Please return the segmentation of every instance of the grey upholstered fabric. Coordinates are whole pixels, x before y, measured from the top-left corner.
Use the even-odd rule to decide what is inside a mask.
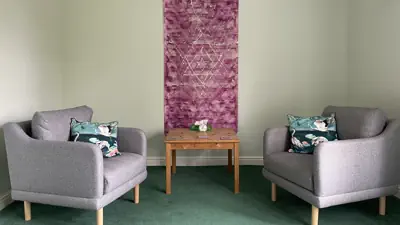
[[[324,109],[323,115],[326,116],[334,112],[336,116],[339,136],[341,140],[321,143],[316,147],[313,155],[306,156],[293,153],[285,153],[289,140],[288,132],[284,128],[267,130],[264,135],[264,166],[263,173],[266,178],[299,197],[319,208],[380,197],[394,194],[398,191],[397,186],[400,182],[400,177],[398,173],[400,169],[400,122],[396,120],[387,121],[386,117],[382,111],[378,109],[347,107],[338,107],[330,106]]]
[[[334,112],[337,122],[337,128],[338,136],[340,140],[350,139],[365,138],[376,136],[382,132],[386,124],[387,119],[385,114],[382,110],[375,108],[346,107],[328,106],[323,111],[322,115],[327,116]]]
[[[87,106],[81,106],[79,107],[60,110],[48,111],[36,112],[33,117],[32,122],[32,137],[36,139],[45,140],[49,140],[68,141],[70,134],[70,126],[71,118],[75,118],[79,121],[91,121],[92,116],[93,112],[91,108]]]
[[[366,200],[376,198],[383,196],[388,196],[396,194],[398,191],[398,186],[381,187],[372,189],[365,190],[349,193],[330,196],[324,197],[320,197],[315,195],[310,191],[305,189],[274,174],[269,172],[264,168],[262,174],[263,172],[264,177],[286,190],[307,202],[319,208],[326,208],[332,206],[354,202]]]
[[[95,198],[103,196],[103,159],[101,151],[93,144],[78,142],[44,141],[33,139],[27,135],[19,125],[15,123],[9,123],[4,125],[5,141],[11,184],[13,190],[71,196],[71,197],[77,197]]]
[[[107,205],[115,200],[129,191],[131,191],[137,184],[141,184],[147,177],[147,171],[145,171],[140,174],[122,185],[118,187],[111,192],[106,194],[97,202],[96,207],[98,209],[103,207]]]
[[[323,143],[316,147],[314,154],[314,176],[315,194],[318,196],[328,196],[353,192],[382,187],[392,186],[400,183],[400,178],[399,174],[400,168],[400,125],[398,121],[390,121],[384,132],[378,136],[371,138],[357,139]]]
[[[264,134],[263,142],[264,158],[268,155],[269,155],[276,152],[283,152],[288,151],[290,145],[289,138],[289,131],[288,127],[280,127],[278,128],[270,128],[265,131]]]
[[[300,154],[284,152],[274,153],[266,157],[265,163],[264,167],[270,172],[275,174],[281,177],[302,187],[311,191],[313,190],[312,168],[313,164],[313,156],[308,154]]]
[[[4,125],[5,141],[10,173],[12,198],[16,200],[70,207],[96,210],[102,208],[145,180],[147,176],[146,165],[147,146],[144,133],[138,129],[124,128],[119,130],[123,156],[104,160],[100,149],[95,145],[89,143],[60,141],[37,140],[30,137],[31,121],[20,123],[9,123]],[[107,193],[103,192],[107,189]]]
[[[141,155],[145,157],[147,156],[147,139],[145,134],[142,130],[135,128],[131,128],[119,127],[118,130],[118,142],[119,150],[122,152],[128,152],[135,153]]]
[[[13,200],[26,201],[37,203],[68,207],[83,209],[96,210],[104,207],[120,197],[137,185],[141,183],[146,179],[147,175],[147,171],[140,174],[134,178],[115,189],[111,193],[106,194],[99,198],[84,198],[55,195],[43,193],[25,192],[27,191],[12,190],[11,194]]]
[[[119,186],[134,178],[139,174],[146,171],[146,157],[133,153],[124,152],[121,156],[110,158],[104,159],[104,193],[106,194],[110,192]]]

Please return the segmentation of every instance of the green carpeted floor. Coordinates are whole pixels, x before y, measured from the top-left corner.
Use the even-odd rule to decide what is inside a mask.
[[[228,173],[225,167],[177,167],[177,174],[173,176],[172,188],[174,192],[169,196],[164,194],[165,187],[164,174],[165,169],[161,167],[148,167],[149,177],[140,187],[140,204],[136,205],[132,203],[133,194],[131,191],[118,200],[104,208],[104,225],[111,225],[117,224],[124,225],[143,225],[147,224],[161,225],[165,224],[182,225],[206,225],[210,224],[243,225],[248,224],[303,225],[310,224],[311,209],[310,205],[278,187],[278,202],[272,203],[270,199],[270,182],[263,178],[260,167],[252,166],[242,166],[240,172],[241,194],[233,195],[233,174]],[[378,199],[333,207],[320,210],[320,225],[338,224],[343,225],[400,224],[400,200],[390,196],[387,201],[387,217],[378,216]],[[24,224],[37,225],[60,225],[73,224],[77,225],[90,224],[95,224],[96,218],[95,211],[83,210],[36,204],[32,204],[32,221],[26,223],[23,218],[23,203],[16,202],[0,212],[0,225],[20,225]]]

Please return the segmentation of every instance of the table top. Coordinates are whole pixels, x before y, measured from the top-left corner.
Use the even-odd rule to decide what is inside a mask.
[[[230,143],[234,142],[235,143],[240,142],[234,130],[229,128],[214,128],[210,131],[204,132],[192,131],[187,128],[174,128],[176,129],[171,129],[165,137],[164,140],[165,143],[182,143],[215,142],[223,143],[226,142]]]

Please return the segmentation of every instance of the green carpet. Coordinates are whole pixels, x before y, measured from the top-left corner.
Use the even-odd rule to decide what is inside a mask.
[[[310,224],[311,210],[310,205],[278,187],[278,202],[272,203],[270,199],[270,182],[262,177],[261,167],[253,166],[242,166],[240,170],[241,194],[233,195],[233,174],[228,173],[225,167],[177,167],[177,174],[173,176],[172,189],[172,195],[168,196],[164,194],[165,186],[165,169],[161,167],[148,167],[148,179],[140,187],[140,205],[135,205],[132,201],[133,195],[131,191],[118,200],[104,208],[104,225],[111,225],[117,224],[124,225],[162,225],[166,224],[177,225],[206,225],[210,224],[227,225],[243,225],[247,224],[256,225],[260,224],[267,225],[303,225]],[[387,216],[378,216],[378,199],[328,208],[320,210],[320,225],[338,224],[343,225],[400,224],[400,200],[390,196],[387,200]],[[90,224],[95,224],[96,216],[95,211],[83,210],[36,204],[32,204],[32,221],[26,223],[23,218],[23,202],[16,202],[0,212],[0,225],[60,225],[73,224],[77,225]]]

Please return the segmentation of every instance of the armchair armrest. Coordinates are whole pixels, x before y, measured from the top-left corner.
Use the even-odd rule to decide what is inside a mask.
[[[289,148],[289,131],[288,127],[281,127],[279,128],[271,128],[267,129],[264,133],[263,142],[263,146],[264,162],[268,155],[273,154],[271,153],[282,152],[287,151]]]
[[[400,176],[397,174],[400,169],[400,127],[398,121],[390,121],[383,133],[375,137],[361,139],[343,140],[332,142],[325,142],[317,146],[314,152],[314,163],[313,167],[314,183],[314,191],[317,196],[328,196],[353,192],[382,187],[387,187],[400,184]]]
[[[10,123],[3,126],[4,130],[6,147],[12,190],[50,194],[74,197],[91,198],[97,198],[103,195],[104,176],[103,175],[103,158],[101,150],[96,146],[90,143],[59,141],[46,141],[33,139],[27,135],[17,123]]]
[[[128,152],[135,153],[141,155],[145,157],[147,156],[147,139],[145,134],[142,130],[135,128],[131,128],[119,127],[118,130],[118,140],[119,150],[122,152]]]

